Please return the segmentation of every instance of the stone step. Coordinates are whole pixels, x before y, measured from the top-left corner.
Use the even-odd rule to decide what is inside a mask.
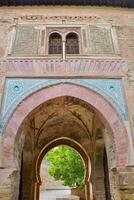
[[[80,200],[80,197],[79,196],[71,195],[68,195],[64,196],[56,198],[56,200]]]

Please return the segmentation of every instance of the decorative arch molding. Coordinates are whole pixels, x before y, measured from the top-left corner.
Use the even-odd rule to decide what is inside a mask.
[[[101,118],[102,122],[105,124],[106,128],[112,131],[114,137],[115,143],[116,163],[116,167],[123,167],[128,165],[129,155],[129,143],[128,134],[124,124],[116,109],[101,95],[97,92],[89,88],[82,87],[74,84],[60,83],[61,84],[54,85],[40,90],[34,93],[23,100],[18,106],[14,112],[9,120],[5,129],[5,133],[3,137],[3,155],[4,165],[7,167],[15,167],[14,158],[14,149],[15,139],[17,135],[18,130],[25,118],[29,115],[31,111],[41,104],[49,100],[53,99],[57,97],[66,96],[70,96],[78,98],[86,102],[92,106],[98,113]]]
[[[5,84],[5,92],[1,114],[1,123],[0,132],[2,132],[5,125],[15,109],[23,100],[33,93],[43,88],[54,85],[54,84],[65,83],[71,83],[79,85],[93,90],[101,95],[109,101],[112,105],[118,112],[123,120],[124,121],[128,121],[128,116],[127,109],[125,103],[122,85],[122,83],[120,79],[115,79],[117,80],[111,79],[62,79],[34,78],[7,78]]]
[[[90,184],[91,168],[91,162],[89,157],[86,151],[82,146],[82,145],[72,139],[65,137],[60,137],[47,144],[42,150],[39,155],[36,161],[36,192],[37,198],[38,200],[39,192],[39,186],[41,183],[40,172],[40,168],[42,160],[47,153],[53,148],[60,145],[66,145],[73,148],[74,149],[79,153],[83,161],[85,169],[85,174],[84,179],[86,195],[86,200],[89,200],[89,196],[93,197],[90,191],[91,183]]]

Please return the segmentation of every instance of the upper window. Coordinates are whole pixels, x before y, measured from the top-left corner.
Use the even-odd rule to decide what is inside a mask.
[[[66,36],[66,54],[79,54],[79,42],[78,35],[75,33],[72,32],[70,33]]]
[[[58,33],[52,33],[49,37],[49,54],[62,54],[62,38],[60,34]]]

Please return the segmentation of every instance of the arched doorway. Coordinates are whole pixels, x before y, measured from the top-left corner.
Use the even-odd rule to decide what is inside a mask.
[[[17,165],[20,170],[21,164],[21,156],[23,150],[23,159],[27,161],[23,165],[28,173],[22,174],[23,180],[22,182],[28,185],[31,188],[24,189],[25,196],[24,199],[32,199],[39,195],[36,189],[39,183],[39,180],[37,180],[37,170],[35,170],[36,163],[42,149],[50,142],[63,136],[76,141],[82,145],[86,150],[92,161],[94,157],[94,145],[93,141],[96,142],[96,135],[97,129],[105,130],[106,129],[113,138],[115,142],[115,151],[117,156],[115,159],[116,166],[120,166],[126,164],[128,156],[127,152],[128,144],[127,133],[122,121],[117,113],[111,105],[102,97],[95,92],[91,90],[74,85],[68,84],[62,84],[47,88],[38,92],[27,98],[25,102],[19,106],[10,120],[6,129],[5,138],[2,146],[6,149],[7,141],[7,137],[10,137],[11,132],[13,133],[12,138],[12,147],[10,151],[10,160],[4,159],[5,166],[12,167],[16,166],[14,162],[14,157],[17,162]],[[117,131],[124,135],[126,139],[122,141],[116,135]],[[121,147],[126,148],[126,153],[123,152],[124,161],[122,159],[122,155],[119,154]],[[95,120],[94,123],[97,124],[96,129],[93,129],[92,125],[88,122],[92,122],[93,118]],[[14,143],[16,152],[15,150],[16,156],[14,153]],[[104,184],[102,190],[104,194]],[[110,120],[114,118],[114,122]],[[93,186],[93,194],[94,190],[95,186]],[[94,179],[93,175],[91,180]],[[4,151],[6,157],[6,151]],[[33,184],[30,182],[33,181]]]
[[[54,147],[47,152],[42,160],[40,168],[40,176],[41,180],[40,193],[40,200],[45,200],[43,199],[49,200],[53,198],[71,197],[77,193],[77,196],[81,196],[81,198],[85,199],[84,179],[85,177],[85,164],[83,159],[79,153],[73,148],[67,145],[63,144]]]
[[[90,193],[90,186],[91,184],[89,180],[90,180],[91,170],[91,162],[89,156],[86,151],[82,146],[82,145],[77,142],[74,140],[67,137],[61,137],[51,142],[44,147],[37,160],[36,166],[37,168],[37,181],[38,179],[40,184],[41,183],[40,170],[41,163],[43,158],[51,149],[60,145],[67,145],[67,146],[72,148],[76,150],[81,157],[83,161],[84,165],[85,172],[84,173],[84,178],[83,183],[84,181],[85,195],[85,200],[90,200],[90,196],[92,200],[92,193]],[[37,186],[37,191],[39,191],[39,189]],[[38,200],[38,197],[37,198]]]
[[[86,174],[84,182],[85,186],[86,200],[92,199],[91,195],[90,190],[91,183],[89,178],[91,173],[90,160],[90,154],[88,148],[91,142],[90,137],[90,130],[84,125],[83,120],[88,123],[93,114],[93,110],[89,108],[87,112],[86,106],[84,102],[69,96],[64,96],[66,97],[61,97],[53,99],[42,104],[32,111],[25,121],[26,123],[22,125],[21,129],[26,131],[28,133],[24,133],[25,140],[22,152],[23,152],[23,166],[21,174],[21,186],[20,190],[21,195],[20,199],[39,199],[39,190],[41,182],[39,170],[40,168],[41,162],[44,156],[49,150],[55,146],[62,144],[68,145],[77,150],[83,159],[86,167]],[[84,119],[84,113],[87,115],[88,119]],[[20,149],[17,150],[20,151]]]

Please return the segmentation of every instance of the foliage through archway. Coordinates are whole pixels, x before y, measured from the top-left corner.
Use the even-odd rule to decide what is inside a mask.
[[[49,151],[45,157],[46,160],[50,162],[49,174],[54,177],[55,180],[57,180],[61,181],[63,185],[73,187],[83,187],[84,185],[84,164],[82,159],[78,153],[72,148],[68,146],[64,145],[59,145],[61,146],[56,147]]]

